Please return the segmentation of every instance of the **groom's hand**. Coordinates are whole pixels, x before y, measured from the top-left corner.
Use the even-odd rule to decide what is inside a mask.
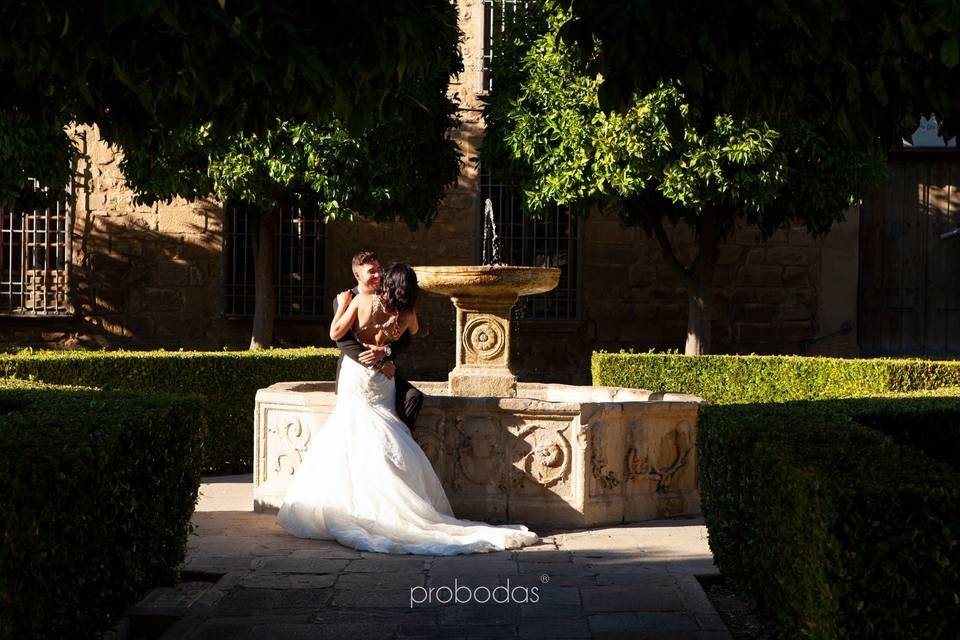
[[[361,363],[368,366],[377,363],[385,357],[385,347],[367,344],[363,345],[367,347],[367,350],[360,353],[358,358]]]
[[[395,364],[391,361],[387,360],[386,362],[385,360],[381,369],[382,373],[389,379],[393,379],[395,374],[396,370]]]

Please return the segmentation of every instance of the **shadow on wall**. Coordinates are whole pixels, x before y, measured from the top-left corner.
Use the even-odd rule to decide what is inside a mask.
[[[76,317],[71,327],[71,336],[61,345],[67,348],[116,347],[148,348],[165,347],[212,348],[221,346],[225,339],[222,323],[222,209],[212,202],[202,201],[193,205],[138,207],[113,215],[95,211],[79,202],[74,228],[72,294]],[[89,192],[84,192],[79,198],[89,198]]]

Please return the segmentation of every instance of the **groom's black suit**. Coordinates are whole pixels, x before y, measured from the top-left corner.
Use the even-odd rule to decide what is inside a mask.
[[[412,432],[423,401],[423,394],[413,386],[396,371],[394,378],[396,386],[396,410],[399,417]],[[335,344],[340,350],[340,357],[337,364],[336,378],[338,384],[341,365],[344,357],[348,357],[361,364],[359,360],[360,354],[368,349],[359,342],[352,328]],[[408,332],[404,332],[400,339],[391,344],[392,355],[405,348],[410,343],[410,336]],[[333,304],[333,310],[335,315],[339,305],[335,297]],[[356,297],[359,293],[358,288],[354,287],[350,292]]]

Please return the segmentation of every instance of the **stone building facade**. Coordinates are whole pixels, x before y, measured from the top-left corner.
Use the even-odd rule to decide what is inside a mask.
[[[225,296],[230,259],[225,211],[219,203],[207,201],[137,206],[118,168],[118,155],[98,138],[95,129],[78,130],[81,150],[67,255],[70,313],[39,315],[18,311],[0,316],[0,345],[57,348],[91,348],[244,349],[249,343],[251,318],[226,313]],[[850,356],[857,354],[857,319],[859,211],[855,210],[826,237],[814,238],[799,228],[783,229],[764,242],[755,228],[740,228],[722,243],[715,277],[714,351],[732,353],[813,353]],[[521,380],[587,383],[590,353],[595,350],[682,348],[686,335],[687,296],[656,243],[639,229],[623,227],[615,216],[596,212],[579,224],[573,259],[567,256],[567,277],[577,300],[571,312],[550,320],[526,319],[516,322],[513,363]],[[384,263],[395,259],[430,265],[478,264],[481,260],[482,206],[480,169],[472,159],[483,139],[482,102],[485,19],[490,3],[478,0],[460,0],[465,70],[450,88],[460,96],[462,127],[454,132],[465,161],[458,182],[449,191],[432,226],[412,232],[402,224],[376,224],[362,219],[325,225],[322,252],[323,314],[277,319],[276,345],[328,345],[329,304],[336,293],[351,286],[350,256],[360,249],[376,250]],[[443,379],[454,363],[454,312],[449,301],[424,295],[420,305],[422,331],[400,363],[416,379]],[[693,238],[688,227],[669,228],[682,260],[692,258]]]

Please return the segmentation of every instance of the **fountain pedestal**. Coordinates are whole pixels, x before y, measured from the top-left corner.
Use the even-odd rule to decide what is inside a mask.
[[[415,267],[420,288],[429,293],[450,297],[456,309],[456,365],[449,375],[449,388],[451,396],[484,397],[517,397],[517,379],[510,366],[511,310],[521,295],[531,295],[551,290],[556,287],[560,276],[559,268],[543,268],[490,265],[486,266],[433,267],[423,266]]]
[[[451,396],[492,397],[515,397],[517,380],[509,365],[510,343],[510,315],[512,307],[516,302],[516,296],[511,300],[495,300],[466,296],[452,298],[456,311],[456,334],[459,338],[456,344],[456,366],[449,374],[449,387]]]

